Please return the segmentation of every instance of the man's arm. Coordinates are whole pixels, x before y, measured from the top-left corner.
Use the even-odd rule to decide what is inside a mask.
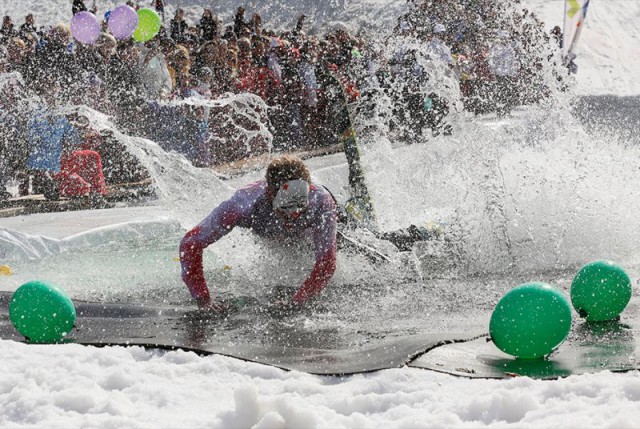
[[[334,248],[332,252],[328,253],[316,262],[310,275],[293,297],[293,301],[297,304],[304,304],[308,299],[317,295],[324,289],[335,272],[336,266],[336,252]]]
[[[317,295],[324,289],[335,272],[336,266],[336,245],[337,215],[335,203],[330,195],[328,195],[323,204],[323,210],[319,220],[313,230],[313,239],[315,248],[316,260],[313,270],[293,297],[292,300],[297,304],[304,304],[308,299]]]
[[[217,241],[232,230],[238,223],[242,216],[241,205],[237,204],[237,194],[231,199],[224,202],[210,213],[203,221],[185,235],[180,244],[181,275],[192,296],[197,302],[199,307],[206,307],[211,305],[211,296],[204,276],[203,263],[203,252],[205,248]]]

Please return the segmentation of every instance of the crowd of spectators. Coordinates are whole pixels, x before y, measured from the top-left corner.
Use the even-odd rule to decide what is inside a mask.
[[[117,40],[109,33],[105,17],[101,36],[93,46],[74,42],[69,26],[62,23],[51,28],[37,27],[32,14],[17,28],[9,16],[4,17],[0,33],[0,194],[8,177],[24,177],[20,194],[43,192],[54,197],[105,193],[104,184],[143,180],[147,174],[113,136],[90,129],[89,120],[76,112],[64,114],[63,106],[83,104],[111,116],[122,131],[154,140],[166,149],[180,152],[197,166],[208,167],[237,160],[272,149],[286,151],[335,146],[339,141],[334,117],[337,106],[356,101],[373,79],[397,104],[395,127],[409,126],[419,137],[425,130],[451,132],[446,122],[450,101],[433,91],[424,93],[419,88],[430,76],[409,46],[418,42],[425,46],[432,62],[438,62],[453,73],[467,109],[477,113],[495,111],[505,115],[514,105],[538,102],[549,91],[541,71],[551,58],[550,39],[534,14],[493,0],[457,0],[417,2],[399,21],[393,36],[401,42],[389,53],[383,42],[354,35],[340,25],[321,36],[306,34],[304,14],[288,31],[266,29],[259,14],[249,17],[241,6],[227,23],[206,8],[198,22],[188,22],[180,7],[172,18],[166,17],[164,0],[152,2],[166,23],[157,36],[145,43]],[[73,0],[71,13],[87,10],[83,0]],[[274,140],[256,131],[267,126]],[[227,97],[228,103],[210,103]],[[128,4],[138,9],[138,2]]]
[[[435,1],[417,2],[408,13],[399,19],[395,32],[400,39],[417,41],[430,58],[447,64],[454,72],[457,87],[465,110],[478,114],[495,112],[499,115],[506,115],[516,106],[538,103],[560,88],[565,88],[568,74],[576,69],[564,69],[561,54],[562,33],[559,27],[555,27],[550,34],[546,34],[544,23],[518,0],[508,2],[482,0]],[[391,63],[403,63],[405,70],[410,70],[411,78],[405,77],[396,97],[401,99],[400,105],[413,106],[409,111],[410,122],[419,128],[430,121],[440,122],[449,110],[448,103],[442,101],[437,94],[420,93],[412,81],[429,78],[429,71],[416,61],[416,49],[407,48],[411,43],[396,48]]]

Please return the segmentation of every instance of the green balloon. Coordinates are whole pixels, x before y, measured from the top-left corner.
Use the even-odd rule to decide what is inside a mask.
[[[632,290],[630,278],[620,266],[610,261],[594,261],[581,268],[573,280],[571,288],[571,299],[573,306],[580,316],[589,321],[605,321],[615,319],[625,309],[631,298]]]
[[[140,42],[146,42],[156,36],[160,30],[162,23],[160,16],[155,10],[148,8],[142,8],[137,11],[138,17],[138,25],[132,36],[135,41]]]
[[[53,284],[42,281],[31,281],[20,286],[13,294],[9,305],[10,318],[15,328],[30,341],[36,343],[51,343],[60,342],[72,330],[76,317],[76,311],[72,301],[67,293]]]
[[[522,359],[535,359],[543,357],[550,353],[565,340],[570,331],[572,318],[570,305],[562,293],[549,285],[535,282],[521,285],[508,292],[498,303],[492,314],[490,322],[490,335],[494,343],[498,348],[506,353]]]

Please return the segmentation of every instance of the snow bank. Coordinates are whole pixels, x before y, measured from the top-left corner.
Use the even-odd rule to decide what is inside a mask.
[[[42,346],[0,341],[0,354],[4,357],[0,372],[0,426],[16,428],[43,427],[77,428],[170,427],[252,428],[354,428],[515,427],[522,428],[555,427],[597,428],[608,427],[637,427],[637,411],[640,404],[640,372],[618,375],[607,372],[546,382],[522,378],[507,380],[468,380],[416,369],[397,369],[348,377],[319,377],[297,372],[289,372],[220,356],[200,357],[190,352],[149,351],[138,347],[93,348],[76,345]]]

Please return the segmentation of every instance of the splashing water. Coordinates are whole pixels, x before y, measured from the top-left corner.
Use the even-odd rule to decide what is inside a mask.
[[[379,219],[386,230],[434,220],[445,224],[455,235],[462,252],[462,272],[540,271],[572,267],[596,258],[610,258],[622,261],[633,261],[637,256],[636,248],[638,225],[636,213],[640,205],[633,196],[640,179],[640,172],[635,165],[638,149],[614,138],[604,138],[588,132],[569,110],[560,106],[550,114],[546,107],[522,108],[507,120],[490,121],[468,117],[466,122],[459,122],[453,137],[439,137],[422,144],[403,147],[390,152],[388,145],[378,148],[372,143],[364,159]]]
[[[436,314],[485,310],[494,305],[502,291],[535,274],[535,278],[558,280],[563,287],[567,287],[566,271],[592,259],[609,258],[634,267],[638,260],[635,244],[638,240],[637,199],[633,198],[640,171],[634,164],[639,150],[620,138],[605,120],[596,130],[573,115],[567,99],[570,94],[550,94],[549,101],[536,106],[518,108],[508,117],[474,116],[463,111],[455,75],[431,60],[423,45],[405,40],[390,40],[382,55],[388,58],[401,45],[412,49],[427,79],[415,89],[423,96],[433,92],[447,100],[452,136],[428,135],[405,146],[399,137],[410,123],[393,123],[394,109],[403,107],[393,93],[383,91],[374,79],[369,82],[357,114],[356,123],[364,154],[363,161],[380,228],[385,231],[433,221],[443,224],[451,246],[433,251],[428,244],[417,244],[409,260],[396,259],[392,265],[378,266],[357,255],[339,254],[337,272],[323,299],[325,307],[310,323],[341,330],[355,323],[365,331],[380,332],[380,316],[404,333],[424,329],[424,319],[429,317],[429,330],[450,322]],[[139,239],[127,241],[122,235],[91,231],[88,236],[66,242],[64,249],[36,262],[19,262],[9,289],[34,276],[49,277],[70,289],[75,297],[106,300],[189,302],[188,294],[180,279],[176,247],[185,229],[193,226],[240,184],[257,178],[253,172],[227,182],[212,170],[195,168],[182,156],[166,152],[152,140],[126,135],[107,116],[83,106],[81,109],[96,129],[111,132],[151,173],[160,198],[157,203],[168,219],[141,226],[132,234],[131,225],[116,229],[128,236],[138,234]],[[263,296],[276,286],[297,286],[311,269],[312,261],[307,248],[296,253],[310,256],[291,258],[291,252],[266,245],[246,232],[234,232],[205,252],[206,277],[219,293]],[[341,154],[308,161],[322,180],[342,199],[346,198],[346,166]],[[180,105],[200,107],[229,107],[253,120],[255,99],[239,98],[210,101],[188,99]],[[259,136],[271,142],[267,128],[246,129],[249,137]],[[551,68],[542,76],[547,83],[556,78]],[[411,264],[416,262],[420,276],[413,276]],[[453,276],[441,275],[453,267]]]

